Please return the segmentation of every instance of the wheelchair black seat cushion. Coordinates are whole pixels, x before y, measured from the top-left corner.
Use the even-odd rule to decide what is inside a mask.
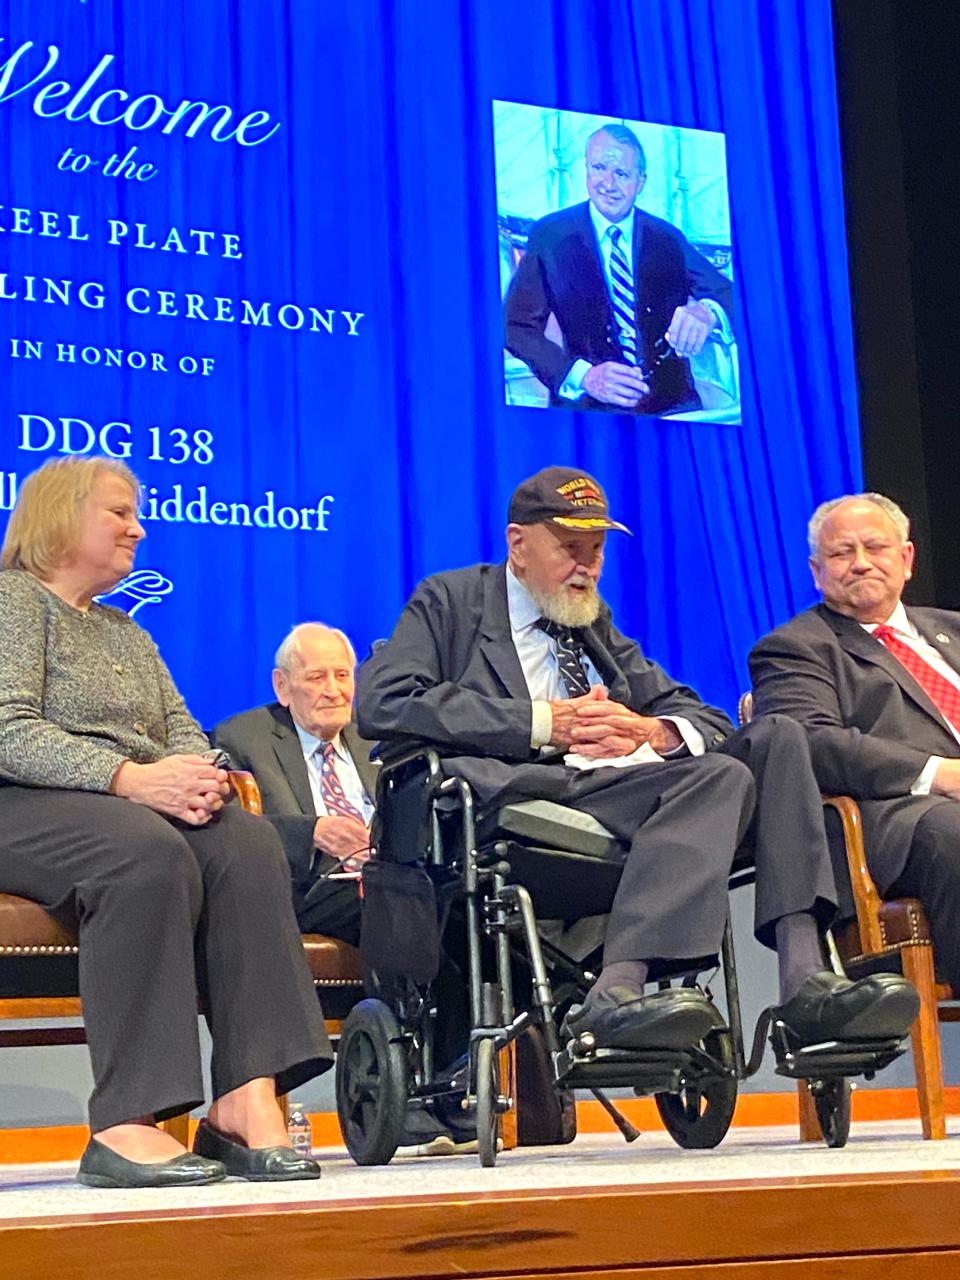
[[[613,861],[621,867],[626,855],[626,848],[596,819],[589,814],[548,800],[530,800],[508,804],[486,814],[479,824],[478,837],[482,845],[500,836],[511,837],[597,859]]]
[[[606,914],[611,908],[628,850],[600,823],[589,815],[545,799],[508,804],[486,815],[479,825],[478,842],[485,849],[499,843],[511,869],[511,879],[524,885],[531,894],[537,916],[570,922],[588,916]]]

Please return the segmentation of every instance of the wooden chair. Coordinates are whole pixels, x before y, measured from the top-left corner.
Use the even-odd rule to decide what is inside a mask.
[[[86,1043],[77,984],[78,950],[76,934],[31,900],[0,892],[0,1047],[43,1046]],[[303,936],[305,954],[314,982],[322,998],[328,1033],[335,1039],[339,1033],[341,1020],[363,994],[359,951],[345,942],[315,934]],[[262,813],[259,789],[251,773],[231,772],[230,780],[242,808],[257,814]],[[2,1024],[11,1021],[30,1022],[50,1019],[70,1019],[81,1024],[75,1026],[8,1028]],[[188,1132],[188,1116],[182,1115],[165,1122],[164,1127],[185,1144]]]
[[[914,984],[920,996],[920,1011],[910,1031],[923,1137],[927,1139],[943,1139],[946,1135],[943,1096],[943,1080],[939,1022],[960,1021],[960,1006],[942,1003],[958,1000],[951,986],[937,983],[929,928],[921,902],[911,898],[882,901],[868,868],[859,805],[849,796],[822,797],[825,810],[837,813],[844,860],[835,859],[835,871],[841,876],[845,862],[857,917],[842,922],[829,934],[843,969],[853,979],[878,971],[897,971]],[[800,1095],[801,1140],[819,1140],[820,1129],[809,1093],[802,1087]],[[752,693],[743,694],[737,707],[740,725],[749,722],[753,713]]]
[[[882,900],[868,868],[859,805],[848,796],[824,797],[824,807],[837,813],[857,918],[842,923],[834,932],[837,951],[849,976],[857,978],[873,971],[896,970],[913,983],[920,996],[920,1012],[910,1031],[922,1132],[925,1139],[943,1139],[946,1135],[944,1112],[942,1060],[938,1022],[960,1021],[960,1006],[942,1003],[958,1000],[951,986],[936,982],[934,956],[928,925],[921,902],[912,898]]]

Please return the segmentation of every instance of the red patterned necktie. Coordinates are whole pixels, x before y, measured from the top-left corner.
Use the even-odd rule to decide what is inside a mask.
[[[347,798],[335,768],[335,748],[331,742],[323,743],[320,778],[322,799],[329,815],[351,818],[363,824],[363,816]]]
[[[940,674],[909,645],[904,642],[891,627],[884,625],[875,629],[873,633],[924,690],[945,720],[953,727],[960,729],[960,690]]]

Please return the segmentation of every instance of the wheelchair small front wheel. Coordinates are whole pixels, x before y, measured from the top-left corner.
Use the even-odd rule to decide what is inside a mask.
[[[851,1120],[851,1087],[848,1078],[832,1078],[808,1082],[822,1134],[827,1146],[833,1148],[842,1148],[847,1143]]]
[[[493,1039],[485,1038],[477,1041],[476,1058],[476,1122],[479,1157],[482,1167],[492,1167],[496,1164],[497,1148],[499,1080],[498,1064]]]
[[[726,1028],[717,1028],[707,1033],[702,1043],[703,1051],[725,1067],[727,1073],[692,1082],[677,1093],[656,1093],[655,1100],[664,1126],[677,1144],[684,1149],[708,1149],[717,1146],[726,1134],[732,1121],[737,1099],[738,1082],[734,1073],[734,1059],[732,1033]]]
[[[377,999],[364,999],[351,1010],[343,1024],[336,1060],[336,1092],[339,1121],[347,1149],[358,1166],[388,1164],[399,1145],[405,1124],[407,1105],[407,1071],[401,1031],[396,1018],[389,1006]]]

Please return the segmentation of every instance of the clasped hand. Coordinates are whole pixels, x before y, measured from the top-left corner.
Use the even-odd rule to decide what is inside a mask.
[[[594,686],[589,693],[580,697],[551,702],[552,720],[551,744],[570,748],[591,760],[629,755],[645,742],[661,755],[682,745],[682,736],[671,722],[640,715],[610,697],[604,686]]]
[[[114,776],[112,789],[115,794],[194,826],[204,825],[223,805],[230,793],[228,773],[196,754],[174,754],[147,765],[125,760]]]

